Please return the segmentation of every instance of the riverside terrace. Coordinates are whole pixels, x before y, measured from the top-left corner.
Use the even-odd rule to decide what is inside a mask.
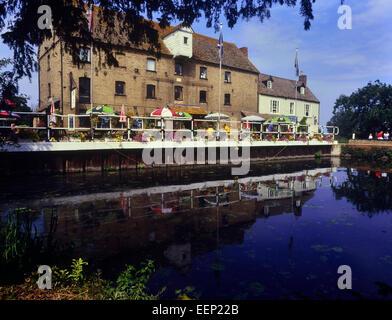
[[[148,166],[187,165],[231,165],[233,175],[244,175],[250,171],[250,161],[284,159],[309,158],[339,155],[339,145],[333,140],[338,131],[337,127],[323,127],[316,133],[309,133],[307,127],[292,123],[281,123],[265,125],[259,122],[244,123],[236,121],[221,121],[220,125],[214,120],[179,118],[127,117],[125,123],[120,123],[117,116],[111,116],[109,123],[104,123],[98,115],[95,122],[86,121],[92,128],[74,125],[83,121],[63,120],[69,116],[55,115],[63,121],[56,121],[56,126],[46,127],[41,125],[28,127],[16,126],[2,126],[0,129],[11,131],[12,139],[3,142],[0,148],[3,152],[0,158],[0,175],[79,172],[94,171],[121,170],[134,168],[138,169]],[[19,139],[24,131],[35,132],[34,141]],[[39,137],[46,137],[47,141],[39,141]],[[221,127],[231,126],[229,132]],[[105,114],[102,118],[109,118]],[[67,122],[68,126],[62,124]]]

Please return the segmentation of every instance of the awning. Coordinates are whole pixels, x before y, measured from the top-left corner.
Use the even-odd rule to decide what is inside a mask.
[[[192,115],[205,115],[208,113],[199,106],[189,105],[168,105],[170,104],[166,105],[172,110],[175,112],[184,112],[188,113]]]

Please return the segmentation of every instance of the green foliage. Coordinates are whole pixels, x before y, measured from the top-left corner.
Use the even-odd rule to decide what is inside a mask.
[[[117,279],[116,283],[114,284],[107,282],[104,289],[104,298],[112,300],[124,300],[128,299],[135,300],[154,300],[158,297],[148,293],[146,285],[151,275],[155,270],[154,266],[153,261],[149,260],[146,262],[142,263],[139,269],[137,269],[133,266],[127,266],[126,270],[121,273]]]
[[[318,151],[314,154],[315,158],[320,158],[322,154],[321,150]]]
[[[16,263],[23,264],[33,252],[39,252],[42,246],[42,240],[37,235],[37,231],[34,225],[33,229],[32,221],[28,216],[34,211],[24,208],[18,208],[8,213],[6,223],[0,228],[0,247],[2,260],[6,263]]]
[[[102,35],[107,38],[111,35],[115,34],[131,44],[139,44],[145,40],[148,44],[148,49],[152,54],[161,55],[161,49],[157,31],[151,21],[155,16],[159,22],[161,28],[165,28],[173,21],[182,21],[185,26],[190,26],[202,16],[206,17],[206,24],[208,28],[214,27],[218,32],[220,23],[223,14],[230,29],[241,19],[248,19],[255,17],[261,22],[270,17],[272,6],[278,7],[282,6],[295,7],[298,2],[300,10],[300,14],[304,20],[304,29],[308,30],[313,19],[313,4],[315,0],[268,0],[237,2],[211,0],[207,2],[203,0],[196,0],[179,5],[178,1],[170,0],[163,2],[156,0],[150,0],[129,4],[123,1],[97,1],[102,10],[93,10],[97,13],[96,21],[105,21],[100,24]],[[26,76],[31,77],[31,73],[37,69],[35,48],[43,41],[51,37],[52,33],[49,29],[40,29],[37,23],[37,10],[42,1],[20,0],[1,1],[0,16],[0,30],[5,30],[2,34],[3,42],[13,50],[15,62],[14,66],[19,77]],[[65,50],[71,53],[75,63],[80,63],[78,59],[78,43],[91,43],[91,35],[88,29],[88,20],[85,13],[85,7],[86,1],[76,0],[78,1],[49,1],[54,18],[52,24],[54,33],[64,40]],[[109,42],[95,41],[94,48],[105,53],[107,64],[111,66],[118,66],[118,62],[114,56],[114,45]],[[4,27],[7,20],[7,28]],[[78,42],[74,37],[78,37]]]
[[[299,123],[298,130],[298,132],[307,132],[308,128],[307,125],[307,121],[306,117],[303,117]]]
[[[366,86],[360,89],[348,96],[342,95],[336,100],[333,113],[333,116],[327,125],[339,127],[341,136],[350,138],[354,132],[358,138],[367,138],[370,132],[374,133],[381,130],[388,131],[392,131],[392,86],[377,80],[373,83],[369,82]]]
[[[81,285],[85,279],[85,275],[83,273],[83,266],[88,265],[88,263],[81,258],[77,259],[73,259],[70,268],[66,269],[60,269],[57,267],[53,267],[52,269],[54,277],[54,282],[56,286],[65,286],[70,285],[72,286]]]

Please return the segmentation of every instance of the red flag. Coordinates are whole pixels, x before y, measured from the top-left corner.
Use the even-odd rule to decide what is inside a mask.
[[[88,12],[89,20],[89,30],[92,34],[94,30],[93,11],[93,5],[90,5]]]

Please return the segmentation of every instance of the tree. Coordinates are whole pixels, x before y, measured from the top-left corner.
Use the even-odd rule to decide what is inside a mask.
[[[5,98],[16,104],[16,106],[12,107],[12,111],[21,111],[30,112],[31,108],[27,104],[28,100],[26,96],[19,94],[19,90],[17,78],[14,72],[11,70],[1,71],[5,68],[12,63],[12,59],[2,58],[0,61],[0,103],[3,104]],[[0,104],[0,109],[6,109],[6,107]],[[25,123],[24,120],[19,123]],[[28,121],[26,124],[30,123],[32,121]]]
[[[269,0],[247,1],[238,2],[234,0],[184,0],[180,1],[170,0],[116,1],[112,0],[97,0],[93,2],[99,6],[99,26],[103,28],[102,32],[105,37],[122,34],[131,44],[150,43],[149,50],[157,55],[161,54],[157,31],[151,21],[155,15],[159,16],[158,21],[161,28],[165,27],[175,20],[182,21],[185,26],[189,26],[204,15],[207,27],[213,27],[218,30],[221,17],[223,14],[231,28],[241,19],[248,19],[256,17],[262,22],[271,15],[270,10],[273,5],[295,7],[298,1],[300,5],[300,13],[304,18],[304,27],[307,31],[311,25],[310,21],[314,19],[312,5],[317,0]],[[87,4],[81,0],[12,0],[0,1],[0,30],[3,40],[14,52],[15,69],[18,77],[27,76],[31,77],[31,72],[37,68],[37,64],[35,60],[35,48],[43,40],[51,37],[51,30],[39,28],[37,22],[39,17],[38,10],[39,6],[46,5],[50,7],[52,12],[52,26],[54,33],[63,39],[65,44],[65,50],[70,52],[75,60],[78,55],[76,37],[80,42],[89,43],[93,40],[88,30],[88,23],[86,15]],[[104,51],[108,65],[116,65],[117,61],[112,54],[112,44],[105,42],[94,41],[94,48]],[[4,32],[6,20],[10,22],[7,27],[9,29]]]
[[[369,82],[366,86],[355,91],[350,96],[342,95],[336,100],[334,107],[333,115],[327,125],[338,126],[340,130],[340,135],[349,138],[355,132],[358,137],[367,138],[370,132],[374,133],[379,130],[392,131],[392,86],[377,80],[374,82]]]

